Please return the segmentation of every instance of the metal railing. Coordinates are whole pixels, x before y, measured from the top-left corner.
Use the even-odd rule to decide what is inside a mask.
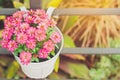
[[[58,16],[62,15],[66,16],[67,14],[67,16],[76,15],[120,15],[120,8],[84,8],[86,9],[79,8],[75,9],[77,8],[71,8],[67,9],[65,8],[63,9],[55,9],[53,13],[53,16]],[[118,48],[82,48],[76,47],[78,48],[63,48],[63,49],[61,53],[70,53],[74,54],[74,53],[78,54],[76,53],[81,54],[118,54],[120,53],[120,49]],[[1,9],[0,10],[0,15],[10,15],[19,10],[20,9],[8,8],[3,8]],[[36,8],[40,8],[40,6],[41,0],[30,0],[30,7],[34,9]],[[11,53],[6,50],[6,49],[0,48],[0,54],[6,54]]]

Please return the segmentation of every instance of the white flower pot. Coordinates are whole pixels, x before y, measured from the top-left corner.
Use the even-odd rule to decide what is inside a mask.
[[[22,70],[27,76],[31,78],[39,79],[42,78],[40,79],[45,78],[51,73],[52,73],[53,69],[54,69],[54,65],[63,47],[63,37],[61,32],[57,27],[56,29],[60,34],[62,36],[62,40],[60,46],[60,48],[58,52],[54,57],[49,60],[43,62],[35,63],[31,63],[27,65],[23,65],[20,61],[20,60],[16,55],[15,58],[20,65],[22,69]]]

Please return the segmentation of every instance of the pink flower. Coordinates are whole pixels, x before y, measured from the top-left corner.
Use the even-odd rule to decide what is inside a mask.
[[[13,14],[13,18],[16,18],[21,19],[23,15],[25,12],[23,11],[17,11],[17,12]]]
[[[30,49],[34,49],[36,46],[36,41],[33,39],[29,39],[26,44],[26,46]]]
[[[40,17],[44,15],[45,17],[46,14],[44,10],[40,9],[36,9],[35,14],[36,15]]]
[[[27,35],[24,33],[19,33],[17,36],[17,42],[21,44],[25,44],[28,39],[28,35]]]
[[[34,18],[33,17],[29,15],[30,16],[25,17],[25,21],[28,23],[33,23]]]
[[[30,63],[32,56],[33,55],[29,52],[23,52],[25,51],[21,52],[19,56],[20,56],[20,60],[22,64],[28,65]]]
[[[53,40],[49,40],[43,44],[43,48],[47,49],[49,53],[50,52],[53,51],[55,48],[54,49],[55,45],[52,41]]]
[[[20,27],[15,27],[14,33],[16,34],[16,35],[20,33]]]
[[[34,23],[39,24],[41,22],[41,18],[37,16],[36,16],[34,20]]]
[[[3,26],[5,26],[5,30],[6,29],[14,28],[14,27],[11,22],[9,22]]]
[[[15,27],[21,26],[20,25],[22,21],[21,19],[13,19],[12,21],[12,25]]]
[[[52,19],[53,20],[48,20],[48,22],[49,26],[54,27],[55,27],[57,23]]]
[[[46,31],[48,27],[48,25],[46,23],[42,22],[40,23],[38,23],[40,24],[36,27],[42,30],[45,30]]]
[[[2,36],[4,40],[8,40],[11,39],[12,33],[12,32],[8,30],[4,30],[2,33]]]
[[[40,49],[39,52],[39,58],[47,58],[48,57],[48,53],[49,53],[47,49],[43,48],[44,49]]]
[[[32,27],[30,27],[26,30],[28,31],[26,32],[29,38],[35,38],[35,36],[36,28]]]
[[[29,24],[27,23],[22,23],[20,26],[21,33],[22,32],[24,32],[29,28]]]
[[[57,32],[53,32],[51,36],[50,37],[54,43],[59,43],[61,41],[61,37],[59,33]]]
[[[2,40],[1,46],[4,48],[7,48],[8,42],[8,40]]]
[[[31,10],[28,11],[28,14],[32,16],[33,14],[34,16],[35,11],[31,9]]]
[[[35,33],[35,37],[38,41],[42,41],[46,39],[46,35],[45,31],[41,30],[42,29],[37,29]]]
[[[12,52],[18,47],[16,42],[13,40],[11,41],[9,41],[8,44],[8,50]]]

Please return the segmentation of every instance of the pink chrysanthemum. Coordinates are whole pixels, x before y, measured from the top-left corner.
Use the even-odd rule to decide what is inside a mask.
[[[34,39],[30,39],[26,42],[26,46],[30,49],[34,49],[36,46],[36,41]]]
[[[48,53],[49,53],[47,49],[43,48],[44,49],[40,49],[39,52],[39,58],[47,58],[48,57]]]
[[[12,32],[8,30],[4,30],[2,33],[2,36],[4,40],[9,40],[11,38],[12,34]]]
[[[20,60],[22,64],[28,65],[30,63],[32,56],[33,55],[29,52],[23,52],[25,51],[21,52],[19,56],[20,56]]]
[[[16,35],[20,33],[20,27],[15,27],[14,34],[15,32],[15,36]]]
[[[30,27],[26,30],[28,31],[26,32],[29,38],[35,38],[35,36],[36,28],[32,27]]]
[[[47,49],[48,51],[49,52],[53,51],[55,48],[55,44],[51,41],[53,40],[49,40],[43,44],[43,48]]]
[[[8,42],[7,40],[2,40],[1,45],[3,48],[7,48]]]
[[[61,37],[59,33],[57,32],[53,32],[51,36],[50,37],[54,43],[59,43],[61,41]]]
[[[16,42],[13,40],[8,42],[8,47],[7,47],[9,51],[13,52],[17,47],[18,47]]]
[[[45,16],[46,16],[46,14],[44,10],[40,9],[36,9],[35,14],[36,15],[40,17]]]
[[[45,30],[46,31],[48,27],[48,25],[44,22],[42,23],[38,23],[40,24],[36,27],[42,30]]]
[[[30,16],[25,17],[25,19],[24,20],[28,23],[33,23],[34,18],[33,17],[29,15]]]
[[[27,35],[24,33],[20,33],[16,36],[18,37],[16,38],[18,43],[23,44],[25,44],[28,39],[28,35]]]
[[[55,27],[57,23],[52,19],[53,20],[48,20],[48,22],[49,26],[54,27]]]
[[[40,17],[36,16],[34,20],[34,23],[38,24],[42,21]]]
[[[5,29],[12,28],[14,27],[12,21],[13,21],[13,17],[11,16],[9,17],[7,17],[4,21],[4,23]]]
[[[20,25],[22,21],[21,19],[13,19],[11,25],[12,23],[13,27],[17,27],[20,26]]]
[[[46,34],[44,30],[38,29],[37,29],[35,33],[35,37],[37,40],[38,41],[42,41],[46,39]]]
[[[22,23],[20,26],[21,33],[22,32],[24,32],[29,28],[29,24],[27,23]]]
[[[13,18],[22,19],[22,17],[25,12],[23,11],[17,11],[17,12],[13,14]]]

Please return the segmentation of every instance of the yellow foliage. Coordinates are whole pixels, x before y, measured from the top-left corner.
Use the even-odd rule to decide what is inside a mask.
[[[58,7],[62,0],[51,0],[48,5],[48,9],[50,7],[56,7],[54,8]]]

